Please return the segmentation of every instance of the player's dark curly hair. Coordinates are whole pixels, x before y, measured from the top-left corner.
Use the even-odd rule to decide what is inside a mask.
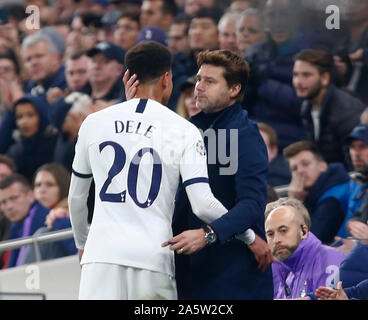
[[[137,74],[139,80],[142,84],[157,80],[161,76],[166,72],[171,71],[172,60],[172,56],[169,50],[164,46],[156,42],[152,41],[146,41],[139,43],[128,51],[125,56],[125,67],[130,70],[130,75]]]

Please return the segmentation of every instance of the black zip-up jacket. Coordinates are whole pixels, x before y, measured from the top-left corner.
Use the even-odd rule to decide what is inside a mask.
[[[348,170],[353,170],[348,156],[348,152],[345,140],[355,126],[359,124],[361,114],[366,106],[358,99],[344,91],[337,88],[332,84],[330,84],[324,97],[320,115],[320,130],[319,139],[315,141],[314,127],[311,113],[312,109],[311,103],[306,99],[303,103],[301,113],[302,121],[307,133],[309,139],[317,145],[327,163],[336,162],[342,162]]]

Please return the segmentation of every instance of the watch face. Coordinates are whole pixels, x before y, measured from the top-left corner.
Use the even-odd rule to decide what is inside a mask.
[[[216,240],[216,234],[214,232],[210,232],[212,233],[208,233],[206,236],[206,240],[207,238],[208,243],[214,243]]]

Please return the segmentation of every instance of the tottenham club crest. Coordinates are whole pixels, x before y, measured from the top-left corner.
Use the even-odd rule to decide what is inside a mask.
[[[205,156],[206,154],[206,150],[204,144],[202,140],[199,140],[196,145],[196,149],[198,153],[202,156]]]

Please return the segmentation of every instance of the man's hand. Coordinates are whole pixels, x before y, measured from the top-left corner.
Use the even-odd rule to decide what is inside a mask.
[[[45,223],[48,229],[52,229],[53,224],[56,219],[63,217],[67,217],[69,216],[69,212],[68,208],[54,208],[56,209],[52,209],[46,217]]]
[[[368,224],[358,221],[349,221],[348,223],[348,227],[352,236],[356,238],[357,239],[368,240]]]
[[[130,77],[130,73],[129,69],[127,69],[123,77],[123,81],[125,88],[126,101],[134,98],[136,94],[139,83],[139,80],[137,80],[137,75],[135,74],[131,76]]]
[[[267,243],[261,238],[256,234],[256,238],[252,244],[248,245],[248,247],[254,254],[255,258],[258,263],[258,269],[261,269],[263,273],[275,260]]]
[[[317,296],[318,300],[349,300],[349,299],[342,287],[342,283],[340,280],[337,285],[337,290],[331,288],[325,287],[322,286],[317,289],[316,288],[315,295]]]
[[[305,189],[304,186],[304,179],[301,175],[293,173],[292,176],[292,178],[289,187],[288,195],[289,197],[297,199],[301,201],[304,201],[308,193]]]
[[[0,78],[0,92],[1,102],[9,111],[13,111],[13,107],[14,103],[24,95],[24,93],[18,80],[17,79],[11,80],[9,80],[5,78]]]
[[[205,231],[201,228],[199,229],[194,229],[185,231],[163,243],[162,246],[163,247],[170,245],[170,250],[175,250],[179,254],[188,254],[186,255],[192,254],[204,248],[207,244],[205,237]]]
[[[347,255],[349,254],[351,250],[355,247],[357,243],[352,239],[343,238],[336,236],[335,239],[336,242],[341,241],[343,244],[340,246],[336,247],[337,249],[341,251]]]
[[[46,94],[47,102],[50,104],[52,104],[57,100],[61,98],[65,97],[71,92],[70,89],[66,88],[65,91],[58,87],[53,87],[49,89]]]
[[[349,57],[352,64],[354,64],[354,63],[363,59],[364,50],[361,48],[358,49],[354,52],[349,54]]]
[[[62,125],[62,130],[63,132],[68,134],[68,137],[70,141],[75,141],[78,135],[78,132],[81,125],[86,116],[84,114],[68,112],[66,117]]]

